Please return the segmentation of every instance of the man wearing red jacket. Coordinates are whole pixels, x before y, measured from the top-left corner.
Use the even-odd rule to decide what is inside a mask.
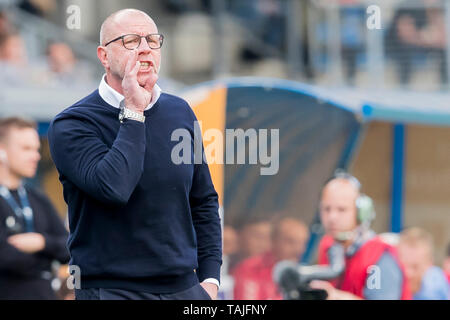
[[[235,281],[234,292],[234,300],[281,300],[282,296],[277,285],[273,279],[273,269],[277,262],[287,260],[297,262],[302,255],[304,251],[308,236],[308,230],[305,224],[301,220],[291,217],[284,217],[275,224],[272,234],[272,249],[268,252],[245,259],[234,269],[233,276]]]
[[[329,264],[327,254],[328,249],[335,243],[339,242],[344,246],[346,254],[346,268],[339,277],[331,282],[321,281],[311,281],[311,288],[327,290],[329,300],[355,300],[359,299],[380,300],[389,300],[412,299],[403,268],[397,257],[395,248],[382,241],[370,228],[370,222],[375,217],[371,199],[360,193],[361,185],[356,178],[346,173],[339,173],[326,184],[321,194],[320,212],[321,220],[326,233],[319,246],[319,264],[325,265]]]

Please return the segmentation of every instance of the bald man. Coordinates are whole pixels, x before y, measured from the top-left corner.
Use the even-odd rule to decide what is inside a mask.
[[[308,238],[308,229],[302,221],[293,217],[286,217],[279,220],[274,226],[272,233],[272,249],[262,254],[245,259],[237,266],[233,272],[233,276],[235,281],[234,294],[234,299],[239,300],[280,300],[282,297],[278,288],[272,277],[273,269],[276,263],[283,260],[289,260],[294,262],[298,262],[304,251],[306,242]]]
[[[127,9],[112,14],[102,25],[97,53],[106,73],[101,81],[99,88],[55,117],[49,129],[49,140],[52,157],[59,172],[69,210],[70,234],[68,244],[71,255],[71,265],[78,266],[80,283],[75,291],[76,299],[215,299],[219,285],[222,249],[220,219],[218,213],[218,196],[212,183],[208,166],[204,160],[178,163],[172,157],[172,151],[178,142],[172,139],[175,130],[183,129],[190,134],[190,152],[194,154],[194,125],[197,120],[189,105],[183,99],[162,92],[157,83],[161,60],[161,48],[164,40],[152,18],[142,11]]]
[[[325,185],[322,191],[320,203],[320,213],[321,221],[326,233],[319,246],[319,263],[325,265],[329,264],[327,252],[336,242],[342,243],[346,251],[346,268],[339,278],[331,282],[317,280],[310,283],[312,288],[327,290],[329,300],[357,300],[361,299],[378,300],[389,300],[410,299],[411,297],[403,267],[397,258],[397,254],[394,248],[381,240],[358,216],[357,200],[361,195],[359,181],[354,177],[345,173],[340,173]]]

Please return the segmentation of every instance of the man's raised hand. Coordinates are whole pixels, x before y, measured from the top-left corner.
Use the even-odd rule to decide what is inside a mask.
[[[136,49],[132,58],[128,60],[125,70],[125,74],[122,83],[122,87],[125,99],[125,103],[126,107],[142,114],[150,103],[152,96],[152,91],[154,83],[151,87],[146,83],[144,87],[139,84],[138,79],[138,75],[140,68],[140,63],[138,60],[138,52]]]

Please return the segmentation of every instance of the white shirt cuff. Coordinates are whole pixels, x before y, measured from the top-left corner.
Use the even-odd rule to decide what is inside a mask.
[[[215,284],[219,290],[220,286],[220,285],[218,280],[213,278],[208,278],[203,281],[203,282]]]

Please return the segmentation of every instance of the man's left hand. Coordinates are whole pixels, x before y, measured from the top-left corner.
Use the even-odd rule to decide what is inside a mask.
[[[17,249],[25,253],[32,254],[40,251],[45,248],[45,238],[41,234],[37,233],[25,233],[21,234],[11,235],[7,240],[9,244],[13,246]]]
[[[213,300],[217,300],[218,290],[218,288],[216,284],[205,282],[203,282],[199,284],[204,288],[211,298]]]

